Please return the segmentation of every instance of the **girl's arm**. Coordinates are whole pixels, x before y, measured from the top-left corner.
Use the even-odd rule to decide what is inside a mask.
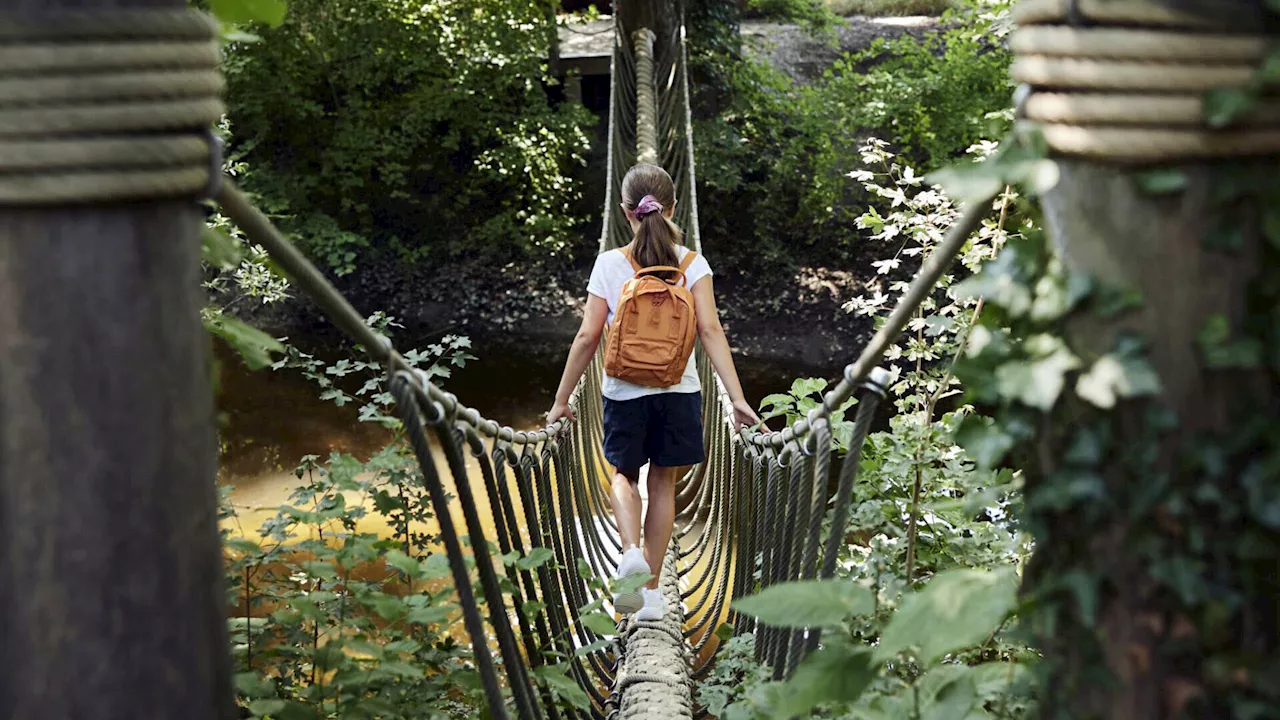
[[[698,332],[704,348],[733,405],[735,418],[738,424],[750,426],[762,423],[753,408],[746,400],[736,370],[729,345],[719,318],[714,296],[712,277],[706,276],[696,282],[692,290],[694,298]]]
[[[569,405],[571,395],[589,364],[599,344],[608,312],[608,306],[606,300],[594,294],[589,294],[581,326],[572,344],[555,398],[553,406],[547,416],[548,425],[562,418],[574,419],[575,415]]]

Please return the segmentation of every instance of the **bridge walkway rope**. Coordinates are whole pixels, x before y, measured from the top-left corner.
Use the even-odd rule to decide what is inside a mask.
[[[876,364],[985,214],[982,202],[973,205],[924,267],[892,315],[818,408],[780,433],[734,428],[730,400],[700,347],[698,351],[707,457],[677,485],[677,528],[659,576],[669,613],[660,622],[620,622],[615,635],[583,617],[611,609],[604,579],[613,577],[621,547],[608,502],[611,471],[602,454],[601,353],[571,396],[577,419],[523,432],[483,417],[414,369],[218,169],[221,161],[207,130],[222,113],[215,24],[199,12],[150,10],[109,14],[65,12],[50,21],[0,17],[0,107],[0,204],[43,205],[209,196],[357,346],[386,365],[399,416],[422,467],[486,700],[493,718],[690,718],[704,714],[694,700],[694,684],[713,668],[724,622],[737,634],[755,632],[757,656],[782,679],[821,641],[817,631],[770,627],[734,612],[731,602],[775,583],[833,576],[863,442],[885,387]],[[619,210],[621,176],[640,158],[661,163],[677,182],[677,221],[686,231],[686,242],[701,252],[685,31],[680,23],[661,44],[644,28],[628,37],[615,25],[609,117],[608,179],[600,251],[629,242],[629,226]],[[853,437],[832,491],[831,412],[856,395],[858,404]],[[587,706],[566,703],[541,676],[562,671],[586,692]],[[535,547],[552,550],[554,561],[531,568],[497,561],[497,557],[527,557]],[[476,506],[483,495],[492,510],[493,538],[488,533]],[[456,493],[461,519],[450,508],[448,493]],[[832,517],[824,537],[822,517]]]

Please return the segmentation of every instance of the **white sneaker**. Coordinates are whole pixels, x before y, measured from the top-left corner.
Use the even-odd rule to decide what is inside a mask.
[[[619,563],[615,577],[619,580],[628,577],[639,575],[649,575],[651,571],[640,548],[632,548],[623,553]],[[631,590],[617,594],[613,598],[613,603],[616,610],[622,614],[632,614],[644,607],[645,601],[639,590]]]
[[[666,611],[666,602],[660,590],[654,590],[647,588],[642,588],[643,598],[644,598],[643,605],[635,615],[635,621],[660,621],[665,617]]]

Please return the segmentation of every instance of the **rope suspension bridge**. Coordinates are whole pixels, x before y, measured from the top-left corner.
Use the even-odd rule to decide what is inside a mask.
[[[396,405],[423,471],[489,709],[494,718],[692,718],[700,715],[693,688],[713,668],[726,622],[734,634],[755,633],[757,659],[771,667],[774,679],[786,678],[821,641],[819,631],[765,626],[733,610],[732,602],[776,583],[833,577],[864,440],[884,393],[887,374],[876,366],[990,208],[990,200],[974,201],[917,275],[897,307],[816,410],[780,433],[736,428],[730,401],[701,348],[695,352],[702,384],[706,461],[692,468],[677,486],[676,529],[658,579],[669,610],[660,622],[621,621],[611,639],[582,621],[583,608],[608,607],[609,597],[598,579],[613,576],[622,548],[608,502],[611,473],[602,454],[601,353],[572,396],[576,419],[526,433],[481,416],[412,368],[220,172],[220,155],[210,137],[192,128],[209,128],[222,114],[215,25],[202,15],[178,9],[103,13],[65,11],[55,24],[8,19],[0,24],[0,204],[38,207],[200,196],[214,200],[355,343],[386,365]],[[682,18],[662,30],[626,27],[615,12],[606,196],[600,252],[629,243],[630,227],[618,209],[622,176],[636,161],[660,164],[677,182],[676,219],[691,247],[701,253],[686,38]],[[587,711],[564,708],[534,682],[534,671],[558,654],[592,702]],[[857,398],[853,435],[843,464],[833,457],[830,412]],[[535,548],[551,549],[555,562],[528,569],[495,561],[490,545],[503,555],[525,556]],[[488,537],[476,506],[482,496],[493,511],[494,538]],[[463,516],[456,525],[445,488],[448,475]],[[431,436],[444,454],[443,468],[432,455]],[[212,599],[191,600],[205,612]]]

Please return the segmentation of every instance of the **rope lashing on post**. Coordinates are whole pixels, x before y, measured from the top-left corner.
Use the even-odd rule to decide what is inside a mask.
[[[1275,37],[1258,34],[1257,25],[1236,25],[1237,30],[1224,30],[1211,20],[1151,3],[1128,0],[1079,0],[1074,11],[1053,0],[1032,0],[1016,6],[1013,17],[1019,26],[1009,41],[1015,56],[1011,76],[1031,89],[1019,107],[1021,126],[1038,128],[1051,150],[1062,155],[1088,157],[1116,162],[1141,163],[1227,157],[1270,155],[1280,152],[1280,101],[1265,97],[1226,127],[1213,127],[1207,117],[1206,94],[1217,89],[1248,87],[1273,48]]]
[[[61,204],[199,195],[209,188],[213,156],[208,129],[222,117],[220,59],[215,22],[202,14],[170,11],[59,14],[44,21],[0,16],[0,202],[11,204]]]

